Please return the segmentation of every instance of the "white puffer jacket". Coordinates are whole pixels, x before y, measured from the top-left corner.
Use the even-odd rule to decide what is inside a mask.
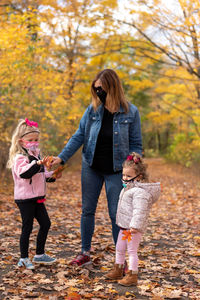
[[[146,230],[148,219],[149,214],[152,204],[157,201],[160,195],[161,188],[159,182],[155,183],[143,183],[135,181],[134,183],[130,183],[127,187],[122,189],[119,198],[118,206],[116,218],[116,222],[118,226],[126,229],[133,228],[137,229],[142,232]]]

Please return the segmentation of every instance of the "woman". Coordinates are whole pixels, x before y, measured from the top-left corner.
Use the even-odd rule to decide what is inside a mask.
[[[82,157],[82,175],[81,179],[82,189],[82,204],[81,227],[82,251],[71,263],[81,266],[90,263],[90,254],[91,242],[94,230],[95,222],[95,213],[100,193],[104,182],[105,186],[108,205],[109,214],[112,224],[112,233],[115,244],[118,236],[119,228],[116,224],[116,214],[119,195],[122,188],[122,163],[130,152],[142,153],[142,144],[140,120],[139,112],[136,107],[125,99],[123,88],[118,76],[114,70],[110,69],[105,69],[97,74],[91,86],[92,104],[88,106],[80,122],[78,129],[65,146],[60,154],[54,158],[53,165],[59,163],[64,164],[83,144]]]

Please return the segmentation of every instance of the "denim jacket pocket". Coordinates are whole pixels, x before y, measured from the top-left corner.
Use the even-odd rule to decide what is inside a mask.
[[[123,140],[123,144],[125,143],[128,147],[129,143],[129,129],[133,121],[133,119],[128,117],[126,118],[124,118],[119,121],[120,132],[121,140],[122,142]],[[124,150],[126,150],[125,148]]]
[[[91,122],[94,121],[98,120],[97,119],[97,116],[95,114],[91,114],[90,116],[89,114],[89,118]]]
[[[129,117],[125,117],[127,118],[124,118],[120,120],[119,121],[120,124],[124,125],[129,124],[133,122],[133,118]]]

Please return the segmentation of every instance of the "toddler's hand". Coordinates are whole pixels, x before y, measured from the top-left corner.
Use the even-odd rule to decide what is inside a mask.
[[[37,164],[40,165],[46,165],[47,159],[48,161],[48,156],[46,156],[42,159],[37,161]]]
[[[44,165],[45,165],[48,170],[50,170],[52,166],[53,156],[49,156],[45,157]]]
[[[130,228],[130,232],[133,233],[137,233],[138,231],[138,230],[134,228]]]
[[[43,165],[49,170],[51,168],[51,164],[53,159],[53,156],[45,156],[43,159],[38,161],[37,164],[42,165]]]

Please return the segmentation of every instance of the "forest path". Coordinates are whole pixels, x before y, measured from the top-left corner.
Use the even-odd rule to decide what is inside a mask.
[[[55,183],[49,184],[46,204],[52,223],[46,246],[46,252],[58,258],[57,263],[49,267],[37,266],[35,271],[18,269],[16,265],[19,258],[19,249],[18,245],[21,228],[21,222],[18,209],[13,200],[13,184],[2,183],[0,189],[0,254],[1,258],[0,263],[1,268],[0,275],[0,298],[5,300],[38,299],[60,300],[65,299],[91,299],[95,300],[102,299],[151,299],[155,300],[170,299],[200,299],[200,264],[199,260],[200,252],[199,220],[200,206],[200,177],[177,165],[168,164],[161,159],[147,159],[149,176],[155,181],[160,181],[162,185],[162,193],[158,202],[154,204],[150,215],[148,228],[143,237],[139,252],[140,265],[138,286],[126,288],[114,283],[106,282],[102,276],[109,270],[113,263],[114,255],[114,250],[104,188],[100,197],[96,214],[96,225],[92,245],[92,252],[93,266],[82,269],[72,268],[69,264],[70,260],[80,251],[80,229],[81,203],[80,169],[67,168],[62,178]],[[35,254],[35,243],[38,226],[35,221],[30,241],[30,259]]]

